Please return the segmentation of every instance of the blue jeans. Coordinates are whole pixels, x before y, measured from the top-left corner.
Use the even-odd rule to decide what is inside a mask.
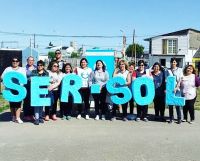
[[[41,119],[42,119],[43,107],[44,106],[39,106],[35,107],[32,108],[34,108],[34,112],[35,118],[36,120]]]

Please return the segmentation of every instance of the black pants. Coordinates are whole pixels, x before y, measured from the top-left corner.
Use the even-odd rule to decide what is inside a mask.
[[[52,104],[51,106],[52,112],[51,110],[51,115],[56,115],[57,111],[57,102],[59,98],[59,94],[58,90],[54,90],[50,92],[52,92],[52,98],[51,96],[52,101],[51,99]],[[49,110],[50,112],[50,108],[49,107],[45,107],[45,115],[49,115],[50,114]]]
[[[81,88],[79,91],[79,92],[81,95],[83,102],[84,100],[85,110],[85,115],[88,115],[89,114],[90,106],[89,101],[90,93],[90,89],[88,88]],[[81,106],[84,104],[78,104],[78,114],[81,114],[82,112],[83,107]]]
[[[195,98],[191,100],[186,100],[185,102],[185,106],[183,106],[183,111],[184,119],[187,120],[188,110],[189,112],[191,121],[193,121],[195,119],[194,104],[196,100],[196,98]]]
[[[146,118],[147,117],[148,109],[148,105],[144,105],[142,106],[137,104],[137,117],[140,118]]]
[[[63,115],[67,116],[71,116],[72,112],[72,108],[73,104],[72,102],[73,100],[72,96],[69,96],[68,101],[69,102],[60,102],[60,116],[63,117]]]
[[[126,104],[120,104],[122,105],[122,109],[123,117],[126,117],[127,115],[127,109],[128,103],[124,103]],[[113,117],[116,117],[116,111],[118,107],[118,105],[114,104],[113,105],[113,113],[112,111]]]
[[[174,118],[173,109],[173,105],[169,105],[169,114],[170,120],[173,120]],[[180,120],[181,120],[181,106],[175,106],[177,114],[177,119]]]
[[[31,108],[30,101],[31,100],[30,93],[30,81],[25,87],[27,91],[27,94],[24,100],[23,105],[23,109],[24,117],[29,116],[33,116],[34,112],[34,110],[32,106]]]
[[[103,116],[104,115],[105,115],[107,109],[106,106],[107,106],[106,103],[106,96],[107,92],[106,87],[104,87],[101,89],[101,93],[99,94],[92,94],[93,98],[94,98],[95,106],[95,114],[98,115],[99,115],[99,110],[101,110]]]
[[[154,98],[154,102],[155,116],[157,117],[162,116],[160,117],[164,117],[165,107],[165,97],[163,96],[155,96]]]
[[[132,97],[130,101],[129,100],[130,113],[131,114],[135,113],[134,112],[134,101]]]

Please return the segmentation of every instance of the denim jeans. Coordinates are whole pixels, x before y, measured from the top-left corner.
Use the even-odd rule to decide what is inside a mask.
[[[34,108],[34,112],[35,118],[36,120],[41,119],[42,119],[43,107],[44,106],[39,106],[35,107],[32,108]]]

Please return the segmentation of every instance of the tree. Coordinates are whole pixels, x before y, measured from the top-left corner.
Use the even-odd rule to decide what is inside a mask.
[[[53,51],[49,51],[48,54],[48,58],[52,60],[53,59],[55,58],[55,52]]]
[[[71,58],[78,58],[79,57],[79,53],[77,52],[72,52],[71,54]]]
[[[135,45],[136,47],[136,57],[141,57],[141,56],[144,52],[144,47],[142,45],[138,44],[134,44],[134,48],[132,44],[128,46],[126,50],[126,54],[128,57],[132,57],[132,49],[133,51],[133,58],[135,55]]]

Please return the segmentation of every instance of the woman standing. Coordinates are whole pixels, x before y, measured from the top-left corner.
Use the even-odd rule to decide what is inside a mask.
[[[12,58],[12,62],[11,66],[6,68],[2,74],[1,79],[3,79],[5,74],[9,72],[17,72],[23,74],[26,78],[26,70],[23,68],[19,66],[20,62],[20,61],[18,57],[14,57]],[[18,102],[9,102],[10,106],[11,113],[12,117],[12,121],[18,123],[23,123],[23,122],[20,118],[21,111],[21,107],[22,101]],[[15,84],[19,84],[19,81],[17,79],[13,79],[13,81]],[[17,94],[19,93],[15,90],[11,90],[10,88],[10,90],[13,94]]]
[[[95,120],[99,120],[99,110],[101,110],[102,114],[101,119],[104,120],[105,120],[106,106],[106,98],[107,92],[106,87],[106,83],[109,79],[109,75],[106,69],[105,65],[102,60],[97,60],[95,70],[91,73],[90,78],[90,87],[93,84],[99,84],[100,86],[100,93],[98,94],[92,94],[93,98],[94,98],[95,106],[95,113],[96,115]]]
[[[137,116],[136,121],[140,121],[140,119],[142,119],[146,122],[148,121],[147,117],[148,109],[148,105],[138,105],[137,103]],[[149,76],[149,74],[148,72],[145,68],[145,64],[143,60],[139,60],[138,63],[138,69],[136,71],[136,78],[139,77],[145,77]],[[141,87],[141,95],[144,97],[146,94],[146,88],[143,84]]]
[[[198,77],[194,74],[196,73],[194,67],[191,65],[189,65],[185,67],[183,72],[184,76],[182,77],[180,81],[177,85],[175,91],[179,89],[180,87],[182,96],[186,98],[185,106],[183,106],[183,109],[184,121],[188,121],[188,112],[189,110],[190,118],[190,123],[193,123],[195,119],[194,105],[197,95],[196,87],[199,87],[200,85],[200,81]]]
[[[69,120],[71,119],[72,109],[73,104],[72,103],[73,99],[71,94],[69,94],[68,102],[60,102],[60,111],[61,119],[62,119],[65,120],[63,119]],[[71,74],[73,72],[72,67],[70,63],[67,63],[63,65],[63,70],[62,68],[63,76],[64,78],[67,74]]]
[[[182,69],[178,67],[178,63],[176,58],[171,58],[170,64],[171,62],[171,67],[172,68],[168,69],[168,76],[175,76],[176,80],[176,86],[177,84],[181,79],[182,76],[183,78],[183,73]],[[177,123],[180,124],[181,124],[181,106],[174,106],[176,107],[177,117],[177,121],[178,119]],[[169,105],[169,115],[170,119],[169,123],[173,123],[174,119],[173,109],[173,105]],[[175,95],[179,97],[181,96],[180,89],[177,89]]]
[[[130,74],[128,70],[128,65],[125,60],[120,60],[118,66],[117,70],[116,68],[113,75],[113,77],[122,77],[126,82],[124,86],[129,86],[131,82],[131,78]],[[128,102],[121,105],[122,106],[123,118],[122,117],[123,121],[127,121],[127,110]],[[112,121],[116,120],[116,110],[118,106],[119,105],[113,104],[113,118],[111,119]],[[123,97],[123,94],[118,94],[119,97]]]
[[[59,66],[57,62],[51,62],[50,67],[51,70],[47,72],[49,72],[50,82],[50,87],[49,85],[48,89],[50,92],[51,97],[52,101],[52,109],[51,113],[52,117],[52,120],[56,121],[57,119],[56,115],[57,113],[57,103],[59,96],[59,92],[58,88],[61,82],[62,78],[62,74],[59,69]],[[47,106],[45,109],[45,120],[48,121],[49,119],[49,109]]]
[[[26,85],[25,85],[27,92],[26,98],[24,99],[23,108],[24,116],[24,120],[28,121],[32,121],[33,119],[33,113],[34,115],[33,109],[30,104],[30,79],[31,73],[32,71],[37,69],[37,67],[38,66],[34,65],[34,58],[31,56],[30,56],[27,58],[26,73],[28,81]]]
[[[156,62],[156,64],[155,62],[152,68],[153,69],[152,73],[155,89],[154,105],[155,113],[155,121],[159,121],[158,120],[165,122],[166,121],[164,117],[165,105],[165,91],[166,87],[165,82],[165,73],[161,70],[162,68],[160,64],[161,63]]]
[[[40,77],[46,77],[44,76],[48,77],[49,75],[49,73],[44,69],[45,63],[41,60],[40,59],[37,63],[37,69],[32,71],[30,76],[33,77],[35,76]],[[35,107],[31,107],[34,108],[35,121],[34,123],[35,125],[39,125],[39,123],[44,123],[42,114],[43,112],[43,106],[39,106]],[[42,88],[48,88],[45,86],[43,87],[39,87]],[[44,95],[40,97],[45,97]]]
[[[129,71],[131,78],[131,83],[129,87],[131,91],[132,90],[131,85],[132,83],[136,78],[135,63],[133,62],[129,62]],[[133,96],[129,102],[130,112],[130,118],[132,118],[134,113],[134,101]]]
[[[88,120],[90,119],[89,114],[90,107],[89,100],[90,95],[89,82],[89,77],[92,71],[92,69],[88,67],[88,62],[86,58],[82,58],[80,61],[80,67],[77,67],[74,72],[82,78],[82,86],[80,90],[79,91],[79,92],[81,95],[83,102],[84,100],[85,110],[85,119]],[[77,119],[81,119],[82,107],[83,104],[78,104],[78,114]]]

